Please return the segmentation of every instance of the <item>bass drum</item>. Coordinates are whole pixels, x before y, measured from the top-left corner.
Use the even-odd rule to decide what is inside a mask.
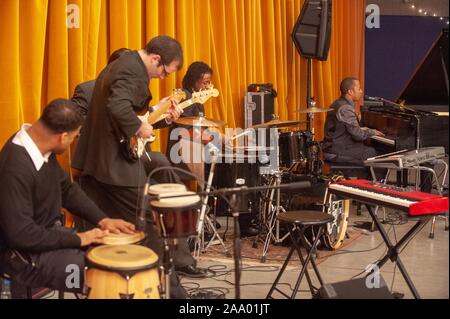
[[[328,249],[333,250],[338,249],[342,244],[345,238],[347,229],[350,206],[350,200],[342,200],[337,198],[334,194],[330,194],[327,189],[324,197],[323,208],[323,212],[332,215],[334,218],[333,222],[329,223],[327,227],[323,236],[324,244]]]

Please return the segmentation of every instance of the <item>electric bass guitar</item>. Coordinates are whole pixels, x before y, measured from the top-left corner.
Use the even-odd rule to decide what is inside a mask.
[[[211,97],[216,97],[219,95],[219,91],[212,87],[207,89],[192,93],[192,97],[191,98],[180,103],[178,105],[181,109],[185,109],[191,105],[197,103],[203,104]],[[138,116],[142,122],[146,122],[152,125],[158,122],[167,118],[168,114],[167,112],[171,105],[171,100],[161,106],[154,112],[148,112],[144,115]],[[144,153],[146,144],[151,143],[155,140],[155,136],[152,136],[146,139],[143,139],[136,136],[130,138],[130,145],[129,149],[133,158],[139,159]],[[172,95],[173,99],[178,102],[185,98],[185,92],[181,90],[177,89]]]

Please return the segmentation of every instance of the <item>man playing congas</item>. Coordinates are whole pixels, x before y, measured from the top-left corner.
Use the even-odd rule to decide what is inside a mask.
[[[135,229],[133,224],[117,219],[110,219],[94,204],[76,184],[72,183],[57,161],[55,154],[62,154],[79,133],[83,118],[76,110],[76,106],[70,100],[58,99],[48,104],[39,120],[32,125],[24,124],[21,130],[9,139],[0,152],[0,227],[0,273],[9,275],[13,281],[12,292],[14,298],[22,297],[15,294],[15,287],[22,285],[32,287],[47,287],[63,291],[80,292],[83,287],[83,272],[85,265],[85,251],[79,248],[96,243],[101,243],[104,236],[111,232],[133,234]],[[62,207],[98,226],[90,231],[77,233],[61,226],[61,211]]]

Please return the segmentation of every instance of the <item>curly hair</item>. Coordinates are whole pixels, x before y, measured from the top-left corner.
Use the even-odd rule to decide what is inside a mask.
[[[197,61],[193,63],[189,66],[187,71],[182,81],[182,85],[184,89],[191,90],[194,88],[196,82],[202,78],[204,74],[208,74],[213,75],[213,71],[206,63]]]

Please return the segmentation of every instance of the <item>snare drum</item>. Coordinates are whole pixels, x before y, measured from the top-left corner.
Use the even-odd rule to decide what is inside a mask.
[[[158,256],[149,248],[137,245],[116,245],[114,246],[99,246],[92,249],[86,254],[86,262],[85,285],[87,289],[87,299],[160,299],[159,288],[160,283],[157,265],[158,261]]]
[[[200,197],[193,192],[185,191],[187,190],[169,193],[161,193],[161,199],[151,201],[153,216],[158,231],[161,237],[166,238],[174,238],[185,237],[196,234],[196,226],[198,217],[199,209],[201,205]],[[164,198],[164,196],[182,195],[183,194],[191,196],[168,198]]]
[[[306,131],[295,131],[291,132],[286,132],[280,133],[279,140],[280,161],[280,165],[286,167],[290,167],[296,164],[304,162],[310,159],[309,148],[309,143],[311,139],[311,133]]]

